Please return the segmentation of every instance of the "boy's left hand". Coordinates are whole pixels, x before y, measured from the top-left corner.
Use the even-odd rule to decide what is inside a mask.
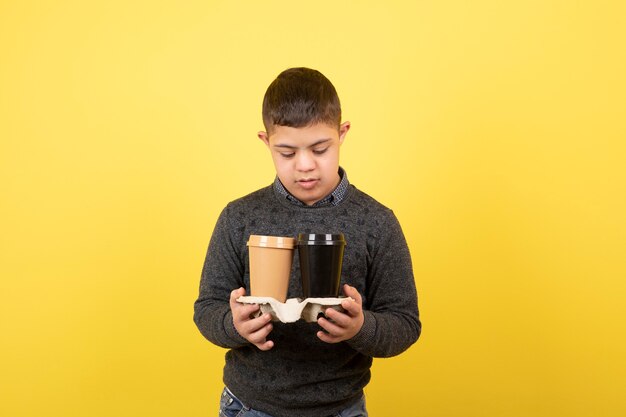
[[[354,301],[349,299],[343,300],[341,305],[345,311],[342,313],[329,307],[325,312],[326,318],[320,317],[317,322],[325,331],[318,331],[317,336],[323,341],[329,343],[338,343],[352,338],[359,332],[364,322],[364,317],[362,309],[362,297],[354,287],[344,284],[343,291],[347,297],[351,297]]]

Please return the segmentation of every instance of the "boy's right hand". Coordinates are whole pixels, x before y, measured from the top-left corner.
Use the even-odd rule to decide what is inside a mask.
[[[271,315],[267,313],[255,318],[251,316],[260,309],[259,305],[255,304],[245,304],[235,301],[240,297],[245,295],[245,288],[239,288],[231,292],[230,299],[230,306],[233,318],[233,323],[238,333],[247,340],[261,350],[266,351],[272,348],[274,345],[273,341],[266,339],[272,329]]]

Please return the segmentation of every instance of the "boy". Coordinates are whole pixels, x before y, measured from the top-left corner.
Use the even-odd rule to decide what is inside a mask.
[[[339,167],[339,149],[350,127],[350,122],[341,123],[341,110],[338,96],[331,82],[319,72],[308,68],[292,68],[281,73],[269,86],[263,101],[263,119],[265,130],[257,134],[271,152],[277,175],[273,184],[228,204],[219,217],[210,242],[202,273],[199,297],[195,304],[194,321],[203,335],[216,345],[227,348],[220,416],[306,417],[337,416],[367,416],[363,389],[369,381],[373,357],[388,357],[401,353],[418,339],[421,329],[410,256],[400,225],[392,212],[349,183],[345,171]],[[247,241],[251,234],[283,236],[295,236],[299,233],[344,233],[346,240],[342,272],[343,293],[354,300],[343,300],[344,313],[330,309],[315,323],[299,322],[287,324],[270,321],[269,313],[253,318],[260,306],[241,304],[235,301],[249,289],[249,271]],[[296,251],[287,298],[296,298],[302,295]]]

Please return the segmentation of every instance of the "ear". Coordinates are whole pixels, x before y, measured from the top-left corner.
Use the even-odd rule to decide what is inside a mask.
[[[351,124],[348,120],[340,125],[339,132],[339,143],[342,144],[345,138],[345,137],[351,126]]]
[[[264,131],[259,131],[257,134],[258,138],[269,148],[269,135]]]

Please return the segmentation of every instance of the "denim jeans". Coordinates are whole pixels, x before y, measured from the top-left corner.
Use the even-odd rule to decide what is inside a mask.
[[[249,408],[242,404],[240,400],[235,397],[228,388],[224,388],[220,401],[220,406],[219,417],[274,417],[263,412]],[[365,399],[363,396],[357,403],[329,417],[368,417],[365,405]]]

